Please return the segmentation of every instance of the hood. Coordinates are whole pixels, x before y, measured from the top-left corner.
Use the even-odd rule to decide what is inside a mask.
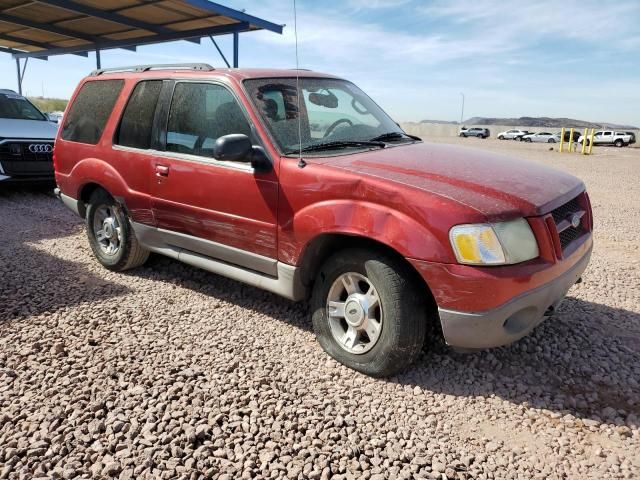
[[[583,183],[572,175],[537,164],[484,151],[444,144],[418,143],[371,151],[350,155],[318,159],[323,163],[351,171],[384,179],[451,199],[468,206],[484,214],[491,219],[540,215],[546,213],[576,196],[584,189]]]
[[[47,139],[54,140],[58,129],[58,125],[48,121],[10,119],[4,118],[0,118],[0,139],[8,138],[15,139],[36,139],[40,140]]]

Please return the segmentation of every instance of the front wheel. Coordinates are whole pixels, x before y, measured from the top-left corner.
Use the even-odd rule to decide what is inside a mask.
[[[527,142],[531,143],[532,141],[532,139],[531,138],[527,138],[523,140],[526,142]]]
[[[555,143],[555,139],[551,138],[548,140],[548,143]]]
[[[311,314],[315,333],[320,344],[327,353],[343,365],[371,376],[380,377],[390,376],[404,369],[414,361],[420,352],[426,335],[427,320],[426,293],[418,288],[408,267],[393,258],[363,249],[348,249],[337,253],[328,259],[317,274],[313,289],[311,303]]]
[[[122,271],[136,267],[145,263],[149,255],[149,251],[140,246],[131,227],[128,217],[123,209],[106,191],[98,189],[91,195],[86,213],[86,226],[88,239],[93,252],[100,263],[108,269],[116,271]]]
[[[497,138],[500,140],[504,140],[504,136],[503,135],[499,135]]]

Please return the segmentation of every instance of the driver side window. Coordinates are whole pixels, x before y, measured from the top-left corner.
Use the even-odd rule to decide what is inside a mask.
[[[182,82],[176,85],[171,104],[167,129],[166,151],[202,156],[212,158],[214,145],[217,138],[230,134],[244,134],[252,138],[250,125],[232,93],[221,85]]]

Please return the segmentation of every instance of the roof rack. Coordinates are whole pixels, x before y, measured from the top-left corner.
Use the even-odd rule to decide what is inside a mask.
[[[110,72],[133,72],[138,73],[158,69],[184,69],[200,71],[211,71],[215,69],[211,65],[204,63],[185,63],[181,64],[160,64],[138,65],[122,67],[99,69],[92,71],[90,75],[95,76]]]

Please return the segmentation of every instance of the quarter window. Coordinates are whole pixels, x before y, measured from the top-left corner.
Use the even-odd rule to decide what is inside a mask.
[[[66,115],[62,133],[62,139],[77,142],[91,144],[97,144],[104,130],[107,121],[124,83],[122,80],[87,81],[82,87]]]
[[[219,85],[191,83],[184,82],[176,84],[171,105],[167,130],[166,150],[169,151],[209,157],[213,157],[213,149],[216,139],[222,136],[230,134],[244,134],[252,138],[250,125],[233,95],[226,88]]]
[[[115,143],[124,146],[142,149],[149,149],[150,147],[154,115],[158,99],[162,86],[162,80],[154,80],[152,81],[143,81],[137,84],[132,93],[123,114],[116,136]]]

